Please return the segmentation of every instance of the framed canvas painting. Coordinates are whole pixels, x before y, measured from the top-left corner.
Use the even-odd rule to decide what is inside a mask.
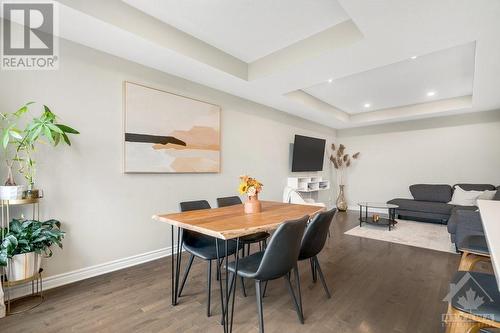
[[[124,81],[124,172],[129,173],[215,173],[220,171],[220,107],[215,105],[134,83]]]

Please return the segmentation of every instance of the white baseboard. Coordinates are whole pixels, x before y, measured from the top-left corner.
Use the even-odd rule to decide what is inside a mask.
[[[172,247],[168,247],[132,256],[115,260],[109,262],[96,265],[48,277],[43,279],[43,290],[45,291],[49,289],[61,286],[100,275],[137,265],[172,255]],[[11,300],[13,299],[28,295],[31,293],[31,283],[28,283],[11,288],[10,293]],[[6,300],[7,295],[4,295]]]

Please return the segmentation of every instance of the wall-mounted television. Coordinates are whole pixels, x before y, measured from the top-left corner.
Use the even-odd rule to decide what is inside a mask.
[[[322,139],[298,135],[295,135],[293,150],[292,165],[292,172],[318,171],[322,171],[323,169],[324,156],[326,140]]]

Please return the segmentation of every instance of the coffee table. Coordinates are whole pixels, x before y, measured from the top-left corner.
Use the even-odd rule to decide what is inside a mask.
[[[362,223],[366,223],[374,225],[387,226],[389,231],[397,222],[395,219],[396,214],[395,212],[398,207],[398,205],[382,203],[368,202],[358,202],[359,210],[359,223],[361,228]],[[380,217],[377,222],[373,220],[373,215],[371,216],[368,215],[370,209],[387,209],[389,214],[388,218]]]

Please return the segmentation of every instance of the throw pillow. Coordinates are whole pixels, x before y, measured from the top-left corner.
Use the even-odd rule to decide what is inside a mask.
[[[496,190],[491,191],[487,190],[486,189],[478,198],[478,200],[492,200],[495,196],[497,192]]]
[[[476,204],[477,199],[482,193],[483,195],[483,191],[466,191],[461,188],[458,186],[456,186],[453,195],[452,199],[449,203],[449,204],[462,206],[475,206]]]

